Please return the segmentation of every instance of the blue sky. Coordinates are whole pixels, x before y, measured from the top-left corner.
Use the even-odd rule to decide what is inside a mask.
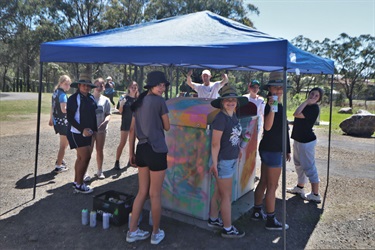
[[[314,41],[317,40],[322,41],[325,37],[333,40],[339,37],[340,33],[346,33],[351,36],[356,37],[362,34],[369,34],[375,37],[375,0],[244,0],[245,3],[251,3],[258,7],[260,13],[258,17],[255,13],[248,16],[253,21],[254,25],[258,30],[276,37],[280,37],[291,40],[299,35],[301,35]]]

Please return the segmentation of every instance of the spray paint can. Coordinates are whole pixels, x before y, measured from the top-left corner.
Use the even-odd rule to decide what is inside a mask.
[[[251,137],[251,135],[247,130],[241,142],[240,147],[242,148],[246,148],[247,145]]]
[[[91,211],[90,214],[90,227],[96,227],[96,218],[97,216],[96,211]]]
[[[103,216],[102,223],[103,221],[103,229],[108,229],[109,227],[109,218],[110,214],[105,212],[104,212],[102,216]]]
[[[274,101],[271,107],[271,111],[274,112],[278,112],[278,97],[277,95],[273,95],[272,97]]]
[[[87,209],[82,209],[82,214],[81,212],[82,216],[81,214],[82,225],[88,225],[89,221],[89,214]]]

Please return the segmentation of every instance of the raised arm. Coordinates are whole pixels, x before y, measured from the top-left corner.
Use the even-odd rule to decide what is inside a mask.
[[[195,89],[195,85],[193,83],[191,79],[191,76],[193,72],[194,71],[190,70],[189,71],[187,74],[187,84],[194,90]]]

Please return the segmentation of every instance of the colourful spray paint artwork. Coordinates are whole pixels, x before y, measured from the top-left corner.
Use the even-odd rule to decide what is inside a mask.
[[[195,217],[204,220],[208,219],[210,197],[213,191],[213,187],[212,176],[208,173],[209,167],[209,160],[211,148],[211,134],[209,126],[213,119],[219,111],[210,105],[211,100],[202,98],[175,98],[167,101],[171,126],[170,130],[166,134],[166,140],[168,147],[168,167],[163,185],[162,200],[163,207],[168,209]],[[247,173],[255,167],[241,167],[241,175],[237,179],[243,182],[241,190],[246,191],[246,187],[251,188],[253,184],[251,185],[247,184],[245,180],[250,180],[251,173]],[[242,127],[248,129],[251,117],[245,117],[241,123]],[[250,156],[251,154],[248,149],[252,143],[251,140],[244,152]],[[241,180],[243,173],[248,175]],[[254,135],[256,147],[256,139]],[[252,133],[256,134],[256,131]]]

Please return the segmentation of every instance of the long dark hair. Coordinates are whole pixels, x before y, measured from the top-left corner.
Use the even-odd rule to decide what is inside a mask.
[[[320,95],[320,96],[317,102],[320,102],[322,98],[324,93],[322,89],[318,87],[316,87],[312,88],[309,92],[309,94],[313,91],[318,91]]]
[[[133,112],[137,110],[135,109],[137,109],[142,105],[144,97],[148,94],[148,90],[143,92],[142,92],[139,96],[137,100],[130,106],[130,108]]]

